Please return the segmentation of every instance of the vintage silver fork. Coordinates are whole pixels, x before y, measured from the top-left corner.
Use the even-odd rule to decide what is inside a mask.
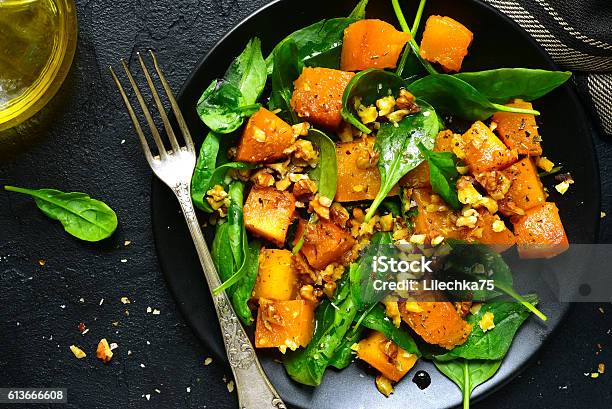
[[[185,142],[184,147],[179,144],[149,72],[139,52],[138,57],[141,67],[158,110],[172,149],[166,150],[159,131],[156,127],[150,112],[127,64],[122,60],[123,67],[142,110],[160,155],[154,156],[151,151],[142,128],[131,104],[117,76],[110,66],[110,72],[122,97],[142,146],[146,159],[156,176],[172,189],[180,204],[198,254],[206,280],[210,289],[218,317],[229,362],[235,378],[240,408],[247,409],[287,409],[265,374],[256,356],[252,345],[238,319],[225,292],[215,295],[211,291],[222,284],[220,280],[200,228],[190,196],[191,177],[196,163],[196,153],[190,133],[168,83],[160,68],[155,54],[150,51],[154,66],[170,104]]]

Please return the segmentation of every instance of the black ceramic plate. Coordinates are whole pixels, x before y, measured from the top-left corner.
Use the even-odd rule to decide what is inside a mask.
[[[534,104],[542,112],[540,125],[546,154],[571,172],[576,182],[565,196],[552,195],[559,207],[570,241],[576,243],[594,243],[596,236],[599,214],[599,177],[591,139],[592,127],[571,86],[567,84]],[[432,382],[429,388],[420,391],[410,380],[413,371],[397,386],[394,394],[387,399],[377,392],[371,370],[361,363],[356,363],[342,371],[328,370],[321,386],[315,389],[292,382],[280,364],[274,362],[275,355],[268,352],[260,354],[263,366],[286,403],[299,408],[400,408],[409,403],[411,408],[450,408],[461,404],[461,395],[455,385],[438,373],[432,365],[424,361],[419,362],[416,369],[425,369],[431,374]],[[265,53],[292,31],[324,18],[348,15],[355,1],[312,0],[304,4],[288,0],[279,0],[263,8],[238,25],[201,61],[185,84],[179,98],[182,110],[196,140],[200,142],[207,131],[196,114],[195,106],[203,90],[215,78],[222,76],[234,57],[240,53],[248,40],[254,35],[261,38]],[[152,194],[153,225],[159,259],[169,286],[187,320],[201,339],[216,355],[225,360],[219,329],[208,290],[188,231],[174,196],[160,181],[154,180]],[[477,1],[436,0],[429,3],[424,16],[435,14],[447,15],[459,20],[473,31],[475,39],[462,70],[467,71],[504,67],[555,68],[548,56],[529,36],[510,20],[490,7]],[[475,390],[473,399],[477,399],[500,387],[519,373],[560,323],[569,306],[551,302],[542,302],[541,308],[550,319],[545,324],[533,317],[521,328],[499,372],[489,381]],[[378,18],[396,24],[389,0],[370,0],[367,17]],[[536,291],[546,300],[548,287],[536,276],[516,284],[522,292]]]

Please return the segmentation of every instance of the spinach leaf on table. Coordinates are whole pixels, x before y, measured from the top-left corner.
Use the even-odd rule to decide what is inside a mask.
[[[233,132],[241,126],[245,118],[251,115],[258,110],[260,106],[256,102],[263,90],[267,79],[266,66],[261,51],[261,46],[259,38],[252,38],[244,50],[234,61],[226,73],[223,79],[214,80],[203,93],[197,104],[197,112],[204,123],[214,132],[225,134]]]
[[[377,135],[374,148],[379,154],[378,166],[381,177],[381,184],[380,189],[366,215],[365,220],[370,220],[383,200],[403,176],[423,162],[424,158],[418,147],[419,142],[428,149],[433,148],[435,138],[439,130],[439,122],[435,111],[426,101],[418,100],[416,102],[420,108],[420,112],[407,116],[396,125],[389,123],[382,124]]]
[[[446,241],[452,248],[443,266],[443,270],[447,273],[464,275],[477,280],[493,280],[496,290],[490,290],[484,289],[470,292],[471,299],[478,301],[485,301],[500,295],[505,294],[513,298],[545,322],[548,318],[528,300],[514,290],[513,283],[512,271],[501,255],[486,245],[478,244],[469,244],[458,240],[450,239]]]
[[[516,302],[500,301],[492,301],[482,305],[478,313],[468,315],[467,322],[472,325],[472,330],[466,342],[445,353],[434,357],[440,361],[446,361],[458,358],[473,359],[500,360],[504,358],[518,329],[531,314],[522,304]],[[494,316],[495,327],[485,332],[480,328],[479,323],[486,312],[491,312]],[[525,295],[525,299],[535,306],[539,298],[535,295]]]
[[[317,183],[318,193],[323,196],[333,200],[336,194],[337,182],[337,176],[338,172],[336,154],[336,145],[324,132],[314,129],[310,129],[309,133],[304,139],[311,141],[318,148],[319,154],[319,162],[316,167],[309,172],[309,177]]]
[[[429,170],[430,182],[433,191],[440,195],[453,209],[458,210],[462,207],[458,199],[458,195],[456,187],[456,183],[460,176],[457,167],[459,160],[455,154],[451,152],[435,152],[426,148],[426,147],[419,143],[418,147],[428,163]]]
[[[505,103],[512,99],[519,98],[527,101],[531,101],[540,98],[563,84],[571,77],[572,72],[556,71],[550,71],[538,69],[516,68],[502,68],[477,72],[466,72],[454,74],[454,76],[466,82],[472,86],[492,102],[497,103]]]
[[[461,359],[445,362],[434,360],[435,366],[461,389],[463,396],[463,409],[469,409],[470,403],[470,398],[472,393],[475,388],[489,379],[497,372],[501,364],[501,360],[477,360],[473,361]]]
[[[471,85],[458,77],[452,75],[442,74],[431,74],[412,83],[408,86],[408,90],[418,98],[424,99],[434,107],[437,111],[455,115],[464,119],[473,121],[478,120],[485,120],[491,116],[496,112],[504,112],[523,113],[539,115],[538,111],[524,109],[504,106],[492,102],[484,95]]]
[[[401,88],[405,88],[407,84],[404,79],[394,73],[378,69],[369,69],[360,72],[354,76],[348,84],[344,92],[342,100],[342,116],[345,121],[351,124],[366,134],[370,134],[372,131],[358,119],[358,115],[354,106],[354,102],[355,98],[360,98],[363,105],[372,105],[380,98],[391,95],[397,96]]]
[[[272,74],[272,87],[269,104],[270,110],[281,109],[279,115],[290,123],[294,124],[298,122],[298,117],[291,107],[290,103],[294,87],[293,83],[299,76],[302,70],[302,66],[298,58],[298,52],[296,42],[289,38],[288,40],[283,42],[273,55],[274,66]]]
[[[118,220],[115,212],[103,202],[92,198],[88,194],[77,192],[64,192],[54,189],[32,189],[10,186],[4,186],[5,190],[24,194],[32,197],[40,210],[51,219],[59,221],[63,226],[66,232],[77,238],[85,241],[94,242],[100,241],[111,236],[118,226]]]
[[[377,304],[365,317],[360,324],[364,327],[383,333],[387,339],[390,339],[407,352],[414,354],[420,357],[421,353],[415,341],[406,331],[396,327],[395,326],[386,315],[385,310],[382,304]]]

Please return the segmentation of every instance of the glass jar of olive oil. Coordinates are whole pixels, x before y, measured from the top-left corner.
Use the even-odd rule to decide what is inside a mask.
[[[74,0],[0,0],[0,131],[10,128],[22,122],[36,113],[54,96],[68,73],[74,54],[77,35],[77,26]]]

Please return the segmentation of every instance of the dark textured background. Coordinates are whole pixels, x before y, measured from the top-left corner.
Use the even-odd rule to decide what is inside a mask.
[[[117,211],[121,227],[111,239],[96,245],[83,243],[65,234],[60,226],[44,217],[27,197],[0,192],[0,387],[68,387],[70,408],[175,407],[235,408],[235,394],[228,393],[223,379],[230,372],[216,362],[206,367],[203,362],[209,354],[185,324],[167,290],[157,264],[150,223],[150,174],[106,68],[115,63],[122,57],[133,57],[135,50],[155,49],[174,89],[178,90],[197,61],[236,23],[268,1],[264,0],[174,1],[101,0],[77,2],[80,31],[75,61],[64,87],[43,113],[19,128],[0,135],[0,184],[84,191],[107,202]],[[543,349],[538,358],[522,375],[474,408],[542,407],[546,408],[609,407],[611,401],[612,309],[610,305],[579,304],[573,307],[565,323]],[[596,140],[602,174],[603,210],[612,213],[612,142],[607,140]],[[95,347],[102,337],[119,345],[111,364],[105,366],[95,358]],[[612,242],[612,222],[609,216],[602,221],[601,241]],[[596,369],[599,362],[608,364],[608,372],[596,380],[583,375]],[[87,359],[76,360],[68,348],[72,344],[80,345],[88,354]],[[83,321],[91,330],[83,337],[76,327]],[[148,306],[161,310],[160,316],[146,313]],[[127,306],[119,301],[124,295],[133,302]],[[125,248],[124,239],[133,242]]]

